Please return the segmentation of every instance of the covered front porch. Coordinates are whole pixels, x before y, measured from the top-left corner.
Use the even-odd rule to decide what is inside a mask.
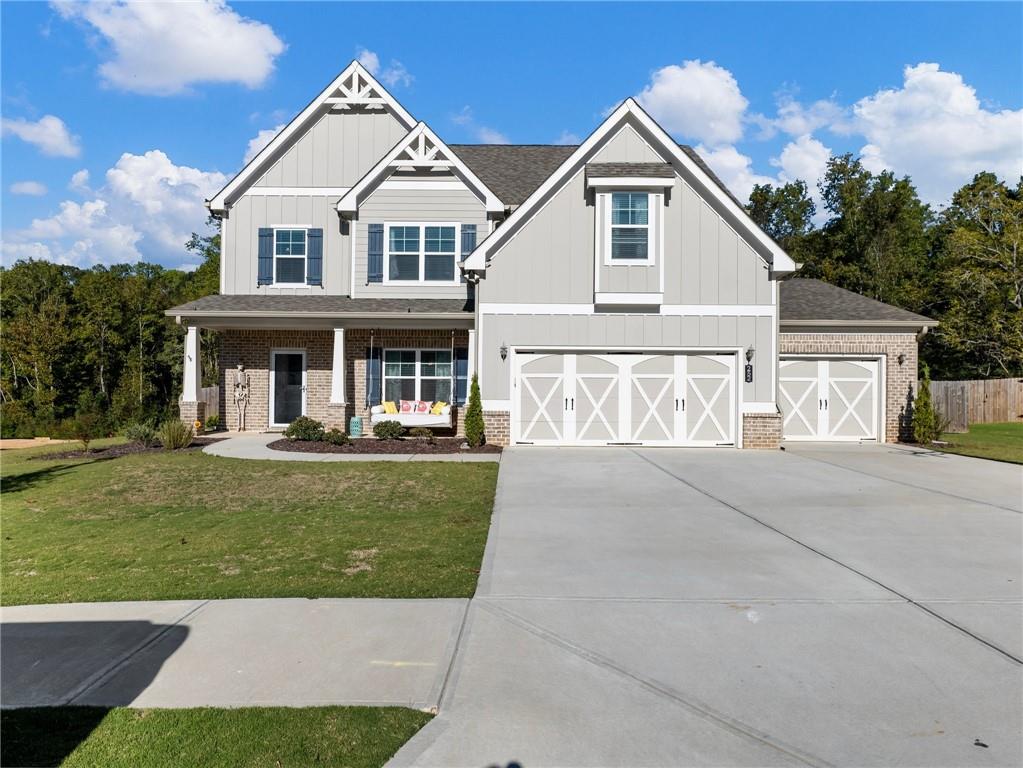
[[[294,297],[210,297],[168,311],[186,327],[180,416],[184,422],[205,421],[204,405],[199,397],[201,378],[201,328],[219,331],[219,408],[221,425],[230,431],[278,431],[302,414],[348,433],[353,416],[361,417],[363,434],[372,433],[371,409],[386,401],[441,401],[451,405],[443,417],[431,419],[430,427],[439,434],[461,434],[464,406],[475,365],[476,340],[471,309],[447,300],[354,300],[335,296],[333,312],[263,308],[237,311],[224,307],[241,298],[275,304]],[[398,312],[397,304],[415,305]],[[355,306],[384,303],[385,307]],[[308,306],[309,297],[303,297],[302,306]]]

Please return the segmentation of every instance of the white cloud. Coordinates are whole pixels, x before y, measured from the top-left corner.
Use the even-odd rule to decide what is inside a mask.
[[[754,185],[767,183],[776,184],[776,179],[758,174],[753,170],[752,160],[749,156],[742,153],[735,147],[730,145],[711,149],[701,145],[696,147],[696,151],[703,158],[719,177],[728,189],[741,201],[746,202]]]
[[[576,134],[565,129],[554,143],[557,145],[576,145],[581,143],[580,137]]]
[[[88,3],[62,0],[53,4],[63,18],[86,22],[98,31],[109,48],[110,57],[98,68],[106,84],[126,91],[157,95],[176,94],[200,82],[240,83],[250,88],[260,87],[272,73],[275,59],[287,48],[269,25],[239,15],[222,0],[180,3],[158,2],[106,2]]]
[[[256,136],[249,141],[247,147],[243,162],[247,165],[286,125],[282,123],[271,129],[265,129],[258,132]]]
[[[106,172],[104,187],[94,191],[87,188],[88,173],[80,170],[72,179],[79,181],[78,188],[90,193],[91,198],[82,202],[63,201],[55,215],[34,219],[27,228],[4,233],[4,257],[13,259],[30,256],[81,266],[133,262],[142,259],[164,263],[180,264],[191,231],[201,229],[206,218],[204,200],[227,182],[223,174],[175,165],[163,151],[152,150],[142,155],[124,153],[115,165]]]
[[[824,175],[827,163],[832,154],[831,150],[818,140],[806,133],[785,146],[779,156],[771,160],[771,164],[780,169],[778,175],[780,183],[786,183],[800,180],[805,182],[812,191],[816,191],[816,184]]]
[[[360,46],[357,50],[357,60],[368,71],[380,80],[387,87],[392,88],[399,84],[406,87],[410,86],[414,78],[404,65],[399,61],[392,59],[388,66],[382,68],[378,54]]]
[[[504,133],[487,126],[481,125],[477,122],[470,106],[466,105],[457,113],[451,116],[451,120],[454,124],[465,127],[478,142],[489,144],[507,144],[511,141]]]
[[[953,192],[981,170],[991,171],[1012,183],[1023,173],[1023,110],[989,110],[982,106],[973,87],[967,85],[959,74],[943,71],[934,62],[905,67],[902,88],[881,90],[856,102],[853,108],[855,130],[868,140],[861,150],[864,166],[874,173],[887,168],[899,175],[911,175],[923,200],[933,203],[946,203]]]
[[[15,195],[36,196],[43,196],[48,192],[47,187],[41,182],[30,180],[15,182],[10,185],[10,192]]]
[[[637,96],[637,100],[668,132],[714,147],[736,142],[742,137],[744,117],[748,104],[731,72],[711,61],[689,60],[680,65],[669,65],[655,71],[650,82]]]
[[[480,142],[490,144],[506,144],[510,143],[508,137],[502,133],[494,129],[484,126],[480,126],[476,131],[477,138]]]
[[[89,186],[90,172],[86,169],[81,169],[73,174],[69,183],[68,188],[74,191],[82,193],[91,193]]]
[[[3,135],[13,135],[22,140],[35,146],[45,155],[57,157],[77,157],[81,151],[79,138],[72,135],[63,121],[54,115],[45,115],[37,121],[3,118],[1,123]]]
[[[798,101],[790,94],[782,94],[778,101],[776,117],[771,121],[772,125],[790,136],[801,136],[812,133],[825,127],[837,132],[848,130],[847,116],[848,110],[832,100],[818,100],[806,105]]]

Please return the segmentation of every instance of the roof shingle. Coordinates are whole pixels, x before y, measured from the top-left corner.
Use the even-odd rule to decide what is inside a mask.
[[[821,321],[853,322],[858,321],[873,322],[916,323],[923,325],[936,325],[935,320],[861,295],[816,279],[792,278],[779,282],[779,309],[781,322]]]
[[[674,170],[670,163],[662,162],[646,162],[640,163],[612,162],[607,163],[587,163],[586,168],[587,176],[592,177],[614,178],[631,177],[660,178],[674,178]]]

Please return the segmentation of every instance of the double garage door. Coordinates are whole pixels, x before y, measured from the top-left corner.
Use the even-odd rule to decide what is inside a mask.
[[[654,354],[538,353],[516,353],[513,378],[512,441],[541,445],[598,445],[623,444],[708,446],[734,445],[736,424],[735,355],[667,353]]]
[[[879,360],[782,358],[780,362],[779,381],[779,403],[783,416],[783,437],[788,440],[844,441],[877,440],[880,417],[879,386]]]

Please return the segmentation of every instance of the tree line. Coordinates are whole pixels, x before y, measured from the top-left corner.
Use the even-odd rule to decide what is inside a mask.
[[[872,174],[852,154],[832,158],[817,191],[825,213],[820,218],[806,183],[755,186],[747,208],[754,220],[801,264],[798,276],[818,278],[881,301],[940,320],[940,325],[924,337],[920,352],[934,379],[1023,376],[1023,254],[1019,253],[1023,218],[1023,177],[1012,186],[984,172],[956,192],[946,208],[937,212],[921,201],[910,179],[887,172]],[[0,425],[4,437],[59,433],[61,423],[85,411],[102,414],[110,430],[130,422],[155,421],[175,414],[182,381],[183,330],[163,314],[168,307],[218,292],[220,235],[193,235],[184,248],[202,261],[192,274],[144,263],[84,269],[28,259],[0,269]],[[204,385],[217,383],[216,335],[204,330],[203,357]]]

